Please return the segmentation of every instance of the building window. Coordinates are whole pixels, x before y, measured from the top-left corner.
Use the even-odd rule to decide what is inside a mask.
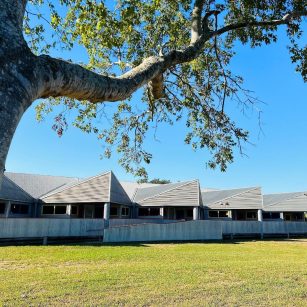
[[[229,216],[229,211],[219,211],[219,218],[228,218]]]
[[[229,211],[223,210],[209,210],[209,218],[228,218],[230,216]]]
[[[11,207],[11,213],[16,214],[28,214],[29,210],[29,206],[28,205],[18,204],[12,204]]]
[[[280,213],[278,212],[263,212],[263,219],[280,219]]]
[[[43,205],[42,214],[45,215],[63,215],[67,213],[67,206],[65,205],[53,206],[49,205],[45,205],[44,207]]]
[[[160,208],[139,208],[139,212],[138,215],[141,216],[159,216],[160,214]]]
[[[42,213],[43,214],[54,214],[54,206],[43,206]]]
[[[104,212],[104,206],[98,205],[95,206],[94,218],[103,218]]]
[[[68,206],[55,206],[55,214],[66,214],[66,207]]]
[[[186,217],[189,218],[193,218],[193,209],[187,209],[186,213]]]
[[[257,219],[257,212],[255,211],[247,211],[246,215],[246,219]]]
[[[76,205],[72,205],[71,208],[71,215],[77,215],[78,213],[78,207]]]
[[[4,203],[0,203],[0,214],[4,214],[5,212],[6,204]]]
[[[216,211],[210,210],[209,213],[209,217],[212,218],[218,218],[218,211]]]
[[[112,207],[111,205],[110,212],[110,216],[118,216],[118,207]]]
[[[128,207],[122,207],[121,214],[123,216],[129,216],[130,211]]]

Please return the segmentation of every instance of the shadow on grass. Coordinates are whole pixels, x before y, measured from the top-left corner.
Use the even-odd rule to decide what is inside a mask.
[[[126,242],[110,243],[106,243],[100,240],[94,239],[89,240],[87,239],[72,240],[54,239],[49,239],[47,246],[76,246],[80,247],[84,246],[99,247],[150,247],[153,245],[161,245],[165,244],[170,245],[202,244],[206,245],[211,244],[229,245],[230,244],[242,244],[250,242],[293,242],[298,241],[307,240],[307,237],[295,237],[291,238],[275,237],[270,237],[262,239],[254,238],[244,238],[229,240],[202,240],[180,241],[168,241],[134,242]],[[35,240],[31,240],[9,241],[0,241],[0,246],[42,246],[43,244],[42,239]]]

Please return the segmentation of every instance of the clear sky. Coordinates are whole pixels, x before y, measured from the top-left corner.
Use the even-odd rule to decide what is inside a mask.
[[[286,48],[287,39],[283,37],[277,44],[250,50],[249,46],[239,46],[231,66],[235,72],[245,78],[245,87],[254,91],[256,96],[267,104],[261,105],[263,134],[259,134],[258,118],[256,112],[244,117],[237,112],[233,119],[239,121],[242,127],[248,129],[251,134],[250,140],[251,144],[245,144],[244,150],[247,157],[236,154],[234,163],[230,165],[225,173],[215,170],[206,169],[205,164],[208,158],[207,151],[194,152],[189,145],[184,144],[185,127],[183,122],[171,127],[164,125],[159,128],[157,135],[159,142],[149,139],[146,143],[146,148],[151,150],[153,157],[152,161],[148,168],[149,178],[159,178],[168,179],[173,182],[198,178],[202,187],[223,188],[231,188],[253,186],[262,186],[264,193],[307,190],[307,88],[299,74],[296,73]],[[84,177],[95,175],[107,170],[112,170],[120,180],[135,180],[132,176],[126,173],[117,163],[117,158],[115,154],[111,160],[100,159],[100,155],[103,151],[101,145],[94,136],[86,134],[71,126],[62,138],[58,138],[55,132],[51,129],[52,116],[42,123],[36,123],[34,105],[24,115],[15,135],[9,154],[6,167],[7,171],[69,176]],[[79,56],[76,51],[69,57],[78,61]],[[227,105],[227,109],[233,109],[232,105]]]

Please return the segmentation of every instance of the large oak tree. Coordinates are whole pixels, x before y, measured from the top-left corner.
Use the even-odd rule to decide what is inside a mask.
[[[278,28],[283,26],[289,38],[289,50],[292,61],[296,63],[296,68],[307,80],[307,51],[300,41],[302,20],[307,14],[307,0],[226,0],[222,1],[206,0],[128,0],[106,1],[82,0],[0,0],[0,179],[4,171],[7,154],[16,128],[25,111],[38,99],[45,99],[37,107],[38,120],[58,105],[65,106],[65,110],[75,110],[73,124],[85,131],[95,133],[106,145],[105,155],[109,156],[115,148],[121,156],[120,163],[129,171],[141,176],[145,174],[142,162],[149,163],[152,156],[142,146],[144,138],[150,126],[184,119],[188,130],[184,140],[195,148],[207,148],[212,156],[209,166],[219,165],[223,171],[233,159],[233,149],[248,138],[248,133],[238,127],[225,113],[225,103],[234,99],[244,104],[253,104],[254,100],[242,85],[243,79],[233,74],[228,65],[235,52],[235,45],[238,41],[251,47],[274,43],[278,38]],[[84,63],[78,64],[52,57],[55,50],[73,50],[81,45],[89,58]],[[108,125],[96,126],[95,118],[104,114],[105,102],[118,102]],[[60,136],[66,126],[66,114],[62,110],[55,119],[54,128]],[[141,87],[143,96],[139,101],[131,100],[131,96]]]

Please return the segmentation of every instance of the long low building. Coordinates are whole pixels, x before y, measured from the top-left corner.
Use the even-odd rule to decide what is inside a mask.
[[[107,220],[112,219],[167,220],[224,220],[247,221],[307,221],[307,192],[262,195],[261,187],[254,187],[226,190],[201,190],[198,180],[165,184],[157,184],[125,182],[119,181],[111,170],[93,177],[84,179],[70,177],[52,176],[12,173],[6,172],[0,192],[0,217],[4,218],[21,217],[50,218],[71,218],[102,219]]]

